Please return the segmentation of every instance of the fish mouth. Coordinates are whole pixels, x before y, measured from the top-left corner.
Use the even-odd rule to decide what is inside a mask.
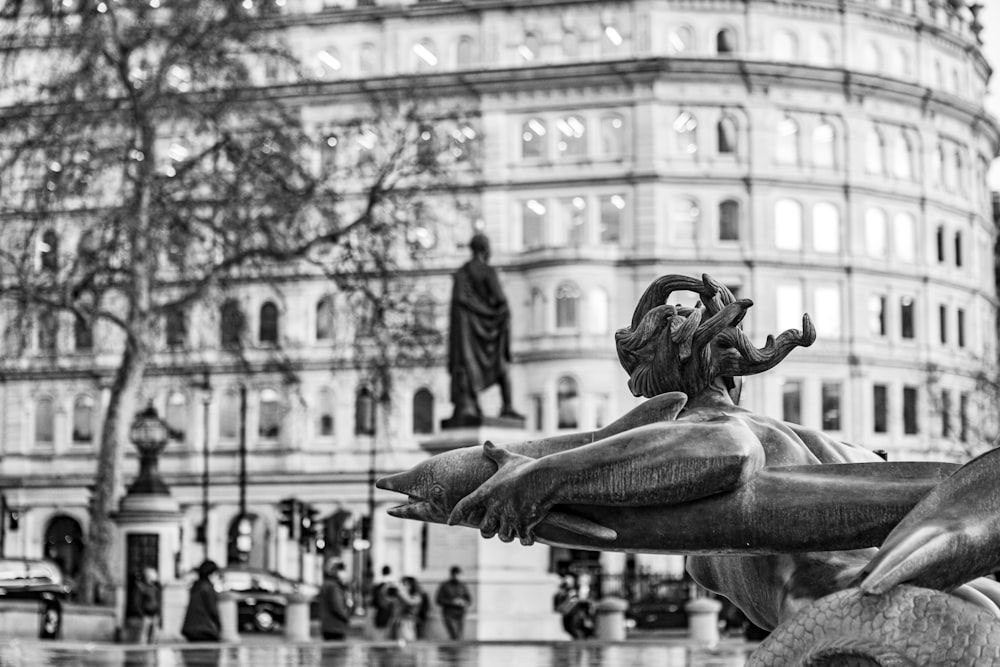
[[[389,515],[397,518],[419,520],[427,522],[442,523],[446,523],[447,517],[443,511],[433,502],[419,497],[410,495],[406,503],[390,508],[386,511]]]

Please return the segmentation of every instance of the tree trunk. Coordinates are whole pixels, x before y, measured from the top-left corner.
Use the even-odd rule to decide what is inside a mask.
[[[89,511],[90,520],[77,589],[78,601],[87,604],[109,604],[113,602],[112,593],[120,582],[123,556],[114,552],[117,530],[111,514],[117,509],[115,505],[121,472],[122,446],[129,442],[129,430],[136,407],[135,403],[148,360],[148,353],[133,343],[128,343],[115,374],[102,426],[99,452]]]

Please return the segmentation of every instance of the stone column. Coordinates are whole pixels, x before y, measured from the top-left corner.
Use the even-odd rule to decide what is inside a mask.
[[[626,620],[625,615],[628,605],[627,601],[614,597],[605,597],[596,604],[596,638],[605,641],[624,641],[626,637]]]
[[[287,603],[285,613],[284,635],[286,640],[302,642],[310,640],[310,628],[309,605],[312,598],[297,592],[287,596]]]

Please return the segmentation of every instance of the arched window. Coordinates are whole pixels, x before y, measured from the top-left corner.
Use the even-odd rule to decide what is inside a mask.
[[[700,223],[700,208],[697,201],[689,198],[681,198],[676,200],[673,209],[672,221],[675,241],[687,243],[694,243],[697,239],[697,233]]]
[[[717,133],[717,152],[720,154],[735,154],[737,150],[738,135],[736,121],[730,116],[726,115],[719,120],[716,127]]]
[[[934,163],[935,174],[939,188],[947,185],[946,180],[947,176],[946,161],[946,156],[943,144],[939,142],[936,152],[936,159]]]
[[[540,118],[531,118],[522,124],[521,147],[522,158],[545,158],[547,155],[546,144],[547,128],[544,120]]]
[[[624,196],[617,194],[609,196],[601,196],[600,201],[600,243],[605,244],[617,244],[620,240],[624,212],[627,204]]]
[[[964,161],[960,149],[956,147],[954,155],[954,174],[950,181],[959,192],[965,192],[965,184]]]
[[[719,241],[739,241],[739,226],[740,211],[739,202],[730,199],[722,201],[719,205]]]
[[[334,336],[335,313],[334,300],[330,294],[321,298],[317,304],[316,309],[316,337],[317,341],[332,340]]]
[[[560,200],[560,222],[557,234],[556,244],[569,247],[579,247],[587,241],[587,199],[581,195],[570,198]]]
[[[317,399],[317,408],[316,412],[317,418],[317,435],[321,437],[330,437],[334,435],[334,399],[333,394],[329,389],[325,388],[319,391]]]
[[[601,132],[601,145],[602,155],[609,156],[619,156],[623,154],[625,150],[625,141],[626,141],[623,117],[619,114],[609,114],[602,117],[600,122]]]
[[[74,315],[74,349],[79,352],[91,351],[93,348],[93,332],[90,323],[85,319],[79,315]]]
[[[530,311],[531,315],[530,324],[530,329],[532,334],[539,334],[545,332],[545,299],[541,289],[533,288],[531,292]]]
[[[813,249],[818,252],[835,253],[840,251],[840,220],[839,209],[831,203],[825,202],[820,202],[813,207],[812,222]]]
[[[57,353],[59,324],[57,313],[51,310],[41,310],[37,317],[38,333],[38,349],[40,353],[47,354],[52,354]]]
[[[812,154],[813,162],[816,167],[827,168],[833,168],[836,166],[835,149],[836,132],[833,126],[828,122],[824,121],[813,129],[812,136]]]
[[[575,329],[578,325],[578,307],[580,296],[580,290],[574,283],[561,283],[556,290],[556,327],[559,329]]]
[[[475,42],[472,37],[466,36],[461,36],[458,41],[456,47],[456,63],[459,68],[469,67],[475,63]]]
[[[889,72],[894,75],[907,78],[911,75],[910,58],[907,52],[902,46],[893,50],[890,55]]]
[[[903,212],[895,215],[893,222],[893,242],[895,253],[898,259],[908,262],[913,262],[915,258],[916,246],[916,225],[913,216],[908,213]]]
[[[563,429],[573,429],[578,428],[579,399],[578,394],[577,383],[575,379],[568,377],[563,377],[559,379],[557,387],[557,400],[558,428]]]
[[[364,386],[358,389],[355,398],[355,435],[373,435],[375,430],[375,405],[374,398],[371,391],[368,387]]]
[[[827,67],[833,65],[835,61],[835,50],[833,41],[830,36],[824,33],[810,40],[809,55],[810,61],[815,65]]]
[[[47,446],[52,446],[54,443],[54,434],[55,430],[54,423],[54,404],[52,399],[48,397],[41,397],[36,400],[35,405],[35,440],[36,444]]]
[[[687,26],[679,26],[668,33],[668,51],[672,54],[681,54],[693,50],[694,46],[693,31]]]
[[[79,575],[83,557],[84,545],[83,532],[79,523],[71,517],[64,515],[57,515],[51,519],[45,531],[45,537],[44,556],[58,565],[64,577],[74,579]]]
[[[331,46],[317,52],[314,71],[318,78],[323,79],[332,79],[339,75],[343,69],[343,63],[336,47]]]
[[[936,88],[943,89],[944,87],[944,75],[942,63],[939,59],[935,59],[933,66],[934,72],[934,84]]]
[[[178,306],[170,309],[164,314],[165,322],[165,331],[166,343],[169,348],[184,348],[187,338],[187,321],[186,314],[183,308]]]
[[[416,299],[414,306],[414,323],[416,331],[424,333],[437,331],[436,303],[433,297],[424,293]]]
[[[433,433],[434,415],[434,398],[432,393],[426,388],[421,388],[416,391],[413,397],[413,432],[416,434],[429,434]]]
[[[800,250],[802,246],[802,207],[796,200],[782,199],[775,202],[775,215],[774,219],[775,247],[784,250]]]
[[[564,57],[571,58],[575,58],[579,56],[580,52],[580,34],[575,30],[567,30],[563,32],[562,43],[562,51]]]
[[[529,32],[525,34],[523,41],[517,50],[522,59],[529,62],[534,60],[540,56],[540,38],[533,32]]]
[[[799,127],[797,122],[789,116],[785,116],[779,123],[777,127],[777,139],[775,151],[775,161],[782,164],[799,164]]]
[[[556,124],[559,134],[557,141],[558,154],[562,157],[586,156],[587,149],[586,126],[582,117],[574,115],[570,115],[557,120]]]
[[[873,42],[868,42],[863,49],[862,67],[873,73],[883,73],[883,57],[881,49]]]
[[[269,533],[266,524],[255,514],[238,514],[231,520],[227,534],[228,539],[227,548],[227,563],[234,565],[261,570],[269,569],[269,550],[260,546],[268,543]]]
[[[887,248],[887,237],[888,235],[886,214],[880,209],[874,208],[870,208],[865,213],[865,234],[867,254],[871,257],[876,258],[882,258],[886,256]]]
[[[913,179],[914,172],[913,165],[913,149],[909,138],[904,131],[901,131],[895,144],[893,172],[896,177],[901,179],[908,180]]]
[[[224,347],[240,347],[243,334],[245,327],[245,318],[238,302],[234,299],[227,299],[223,304],[221,310],[221,342]]]
[[[673,123],[673,128],[676,138],[678,151],[683,154],[693,155],[697,153],[698,149],[697,131],[698,125],[697,119],[688,111],[683,111],[678,114]]]
[[[729,28],[724,28],[716,33],[716,53],[722,55],[735,53],[736,48],[736,36],[734,31]]]
[[[772,39],[772,55],[774,60],[784,62],[798,60],[798,41],[796,36],[787,30],[780,29],[774,32]]]
[[[55,231],[51,230],[46,230],[41,236],[38,246],[39,267],[43,271],[57,274],[59,266],[59,238]]]
[[[90,395],[82,394],[75,398],[73,407],[72,426],[72,442],[76,444],[88,444],[92,443],[94,435],[94,400]]]
[[[279,394],[275,390],[266,388],[260,391],[259,402],[258,427],[258,434],[261,439],[278,439],[281,429],[281,407]]]
[[[236,391],[230,390],[222,394],[220,398],[219,413],[219,428],[220,438],[228,440],[234,440],[239,437],[240,423],[240,396]]]
[[[259,333],[259,342],[263,344],[267,343],[272,344],[277,344],[279,333],[279,314],[277,306],[272,302],[268,301],[263,304],[260,310]]]
[[[545,245],[547,207],[540,201],[535,199],[530,199],[522,204],[522,244],[525,249],[532,249],[541,247]]]
[[[866,137],[866,151],[865,158],[866,172],[874,174],[885,174],[885,141],[881,132],[876,128],[871,128]]]

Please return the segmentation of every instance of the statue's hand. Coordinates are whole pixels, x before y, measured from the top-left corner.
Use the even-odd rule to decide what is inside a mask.
[[[470,494],[456,504],[448,519],[448,525],[465,524],[479,525],[482,537],[488,538],[498,535],[503,542],[511,542],[515,536],[525,545],[534,544],[534,529],[545,517],[550,505],[543,500],[537,486],[528,482],[528,474],[535,459],[511,452],[486,441],[483,450],[487,458],[497,464],[498,471]]]

